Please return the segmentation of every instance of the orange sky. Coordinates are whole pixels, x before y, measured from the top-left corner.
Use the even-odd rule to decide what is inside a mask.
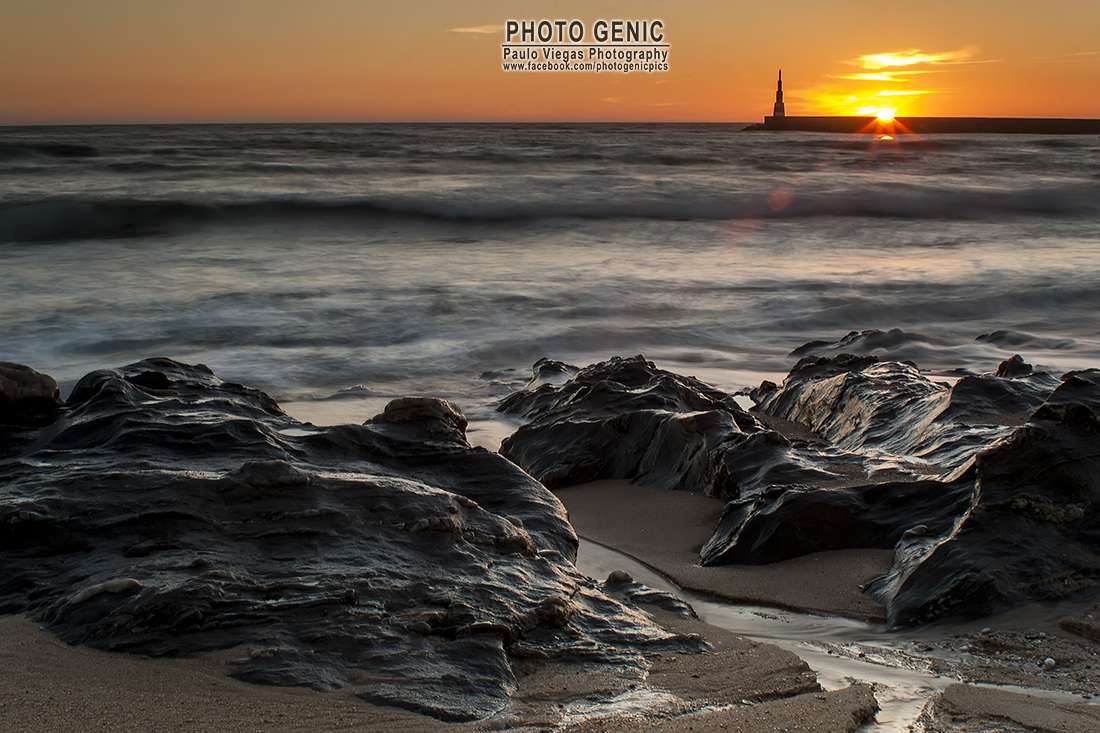
[[[901,3],[705,0],[606,2],[313,0],[200,0],[190,3],[149,0],[4,0],[0,9],[0,123],[117,121],[450,120],[633,120],[740,121],[757,119],[770,110],[776,66],[784,66],[788,114],[849,114],[891,106],[900,114],[1100,117],[1100,0],[1042,3],[1001,0]],[[500,33],[457,33],[450,29],[500,24],[508,17],[663,18],[671,46],[669,74],[504,74],[500,69]]]

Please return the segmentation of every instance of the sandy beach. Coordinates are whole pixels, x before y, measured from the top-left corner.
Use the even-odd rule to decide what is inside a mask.
[[[651,719],[637,717],[638,708],[623,707],[624,719],[603,720],[595,696],[635,695],[634,704],[664,708],[666,713],[705,709],[691,717],[696,730],[781,730],[847,733],[872,716],[876,703],[866,685],[829,693],[821,691],[812,672],[797,656],[773,646],[753,642],[700,622],[654,611],[666,627],[688,633],[702,633],[715,648],[706,658],[668,656],[654,658],[647,689],[661,692],[641,692],[639,682],[616,674],[612,668],[601,673],[559,665],[520,678],[520,688],[508,712],[486,722],[450,725],[426,716],[363,702],[348,690],[331,693],[242,683],[227,676],[227,662],[247,651],[241,648],[184,659],[158,659],[107,652],[63,643],[23,616],[0,616],[0,731],[110,730],[115,731],[323,731],[356,730],[417,732],[443,730],[539,730],[616,731],[677,730],[677,720],[660,727]]]
[[[887,569],[894,553],[888,550],[844,550],[816,553],[768,565],[732,565],[700,567],[697,550],[711,535],[724,505],[720,499],[682,492],[664,491],[622,481],[602,481],[561,489],[556,492],[566,506],[571,522],[580,536],[614,548],[638,560],[675,581],[682,588],[736,602],[839,615],[875,621],[882,620],[882,606],[862,593],[861,586]]]
[[[56,731],[77,730],[120,731],[173,731],[348,730],[366,727],[412,733],[437,729],[439,722],[429,717],[369,704],[343,692],[324,694],[302,689],[252,685],[228,677],[226,662],[242,653],[239,648],[188,659],[153,659],[65,644],[24,616],[0,616],[0,729],[7,731]]]

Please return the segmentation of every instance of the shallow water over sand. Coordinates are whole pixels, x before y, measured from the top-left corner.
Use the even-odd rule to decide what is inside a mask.
[[[798,655],[817,673],[819,682],[827,690],[844,688],[854,680],[873,683],[880,710],[871,730],[887,733],[908,733],[927,704],[948,686],[959,681],[912,664],[905,652],[913,641],[939,638],[962,630],[998,623],[996,619],[963,624],[943,624],[923,629],[892,633],[879,625],[836,616],[825,616],[723,602],[680,589],[668,579],[627,555],[582,538],[577,565],[582,572],[596,578],[605,578],[612,570],[625,570],[637,581],[655,589],[670,591],[689,601],[703,621],[744,636],[777,645]],[[1082,698],[1068,693],[1012,686],[999,686],[1005,689],[1067,702],[1081,702]],[[1013,613],[1017,616],[1029,614],[1037,618],[1041,611],[1030,608]]]

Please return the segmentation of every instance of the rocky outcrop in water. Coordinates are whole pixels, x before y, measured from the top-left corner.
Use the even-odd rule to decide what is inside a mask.
[[[1033,600],[1056,599],[1095,589],[1100,578],[1100,450],[1100,380],[1093,371],[1072,373],[1059,380],[1013,356],[989,374],[968,374],[952,384],[928,377],[910,362],[880,361],[876,356],[843,354],[802,358],[781,385],[765,383],[751,393],[757,409],[746,413],[724,393],[690,379],[664,372],[640,357],[611,360],[582,369],[568,382],[521,391],[504,400],[500,409],[532,420],[506,441],[501,452],[553,486],[613,477],[730,498],[713,536],[700,551],[703,564],[772,562],[824,550],[859,548],[896,549],[892,570],[869,587],[894,624],[916,623],[951,614],[983,614]]]
[[[5,367],[4,378],[17,374],[16,389],[3,382],[5,405],[30,399],[53,403],[54,415],[46,424],[21,425],[0,434],[0,613],[27,613],[68,642],[151,655],[182,655],[245,644],[249,651],[236,663],[234,675],[250,682],[329,689],[349,687],[366,700],[404,707],[448,720],[478,719],[503,709],[516,685],[515,661],[537,665],[558,660],[644,673],[647,652],[701,650],[699,638],[667,633],[581,575],[572,566],[578,542],[556,497],[501,456],[467,445],[461,411],[446,401],[420,398],[396,400],[367,424],[317,428],[290,418],[264,392],[218,379],[208,368],[152,358],[117,370],[96,371],[81,379],[64,405],[56,404],[56,386],[30,370]]]

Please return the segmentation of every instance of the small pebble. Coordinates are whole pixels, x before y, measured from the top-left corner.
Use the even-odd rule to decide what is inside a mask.
[[[1044,659],[1042,664],[1045,669],[1049,670],[1055,668],[1056,662],[1052,657],[1048,657]]]

